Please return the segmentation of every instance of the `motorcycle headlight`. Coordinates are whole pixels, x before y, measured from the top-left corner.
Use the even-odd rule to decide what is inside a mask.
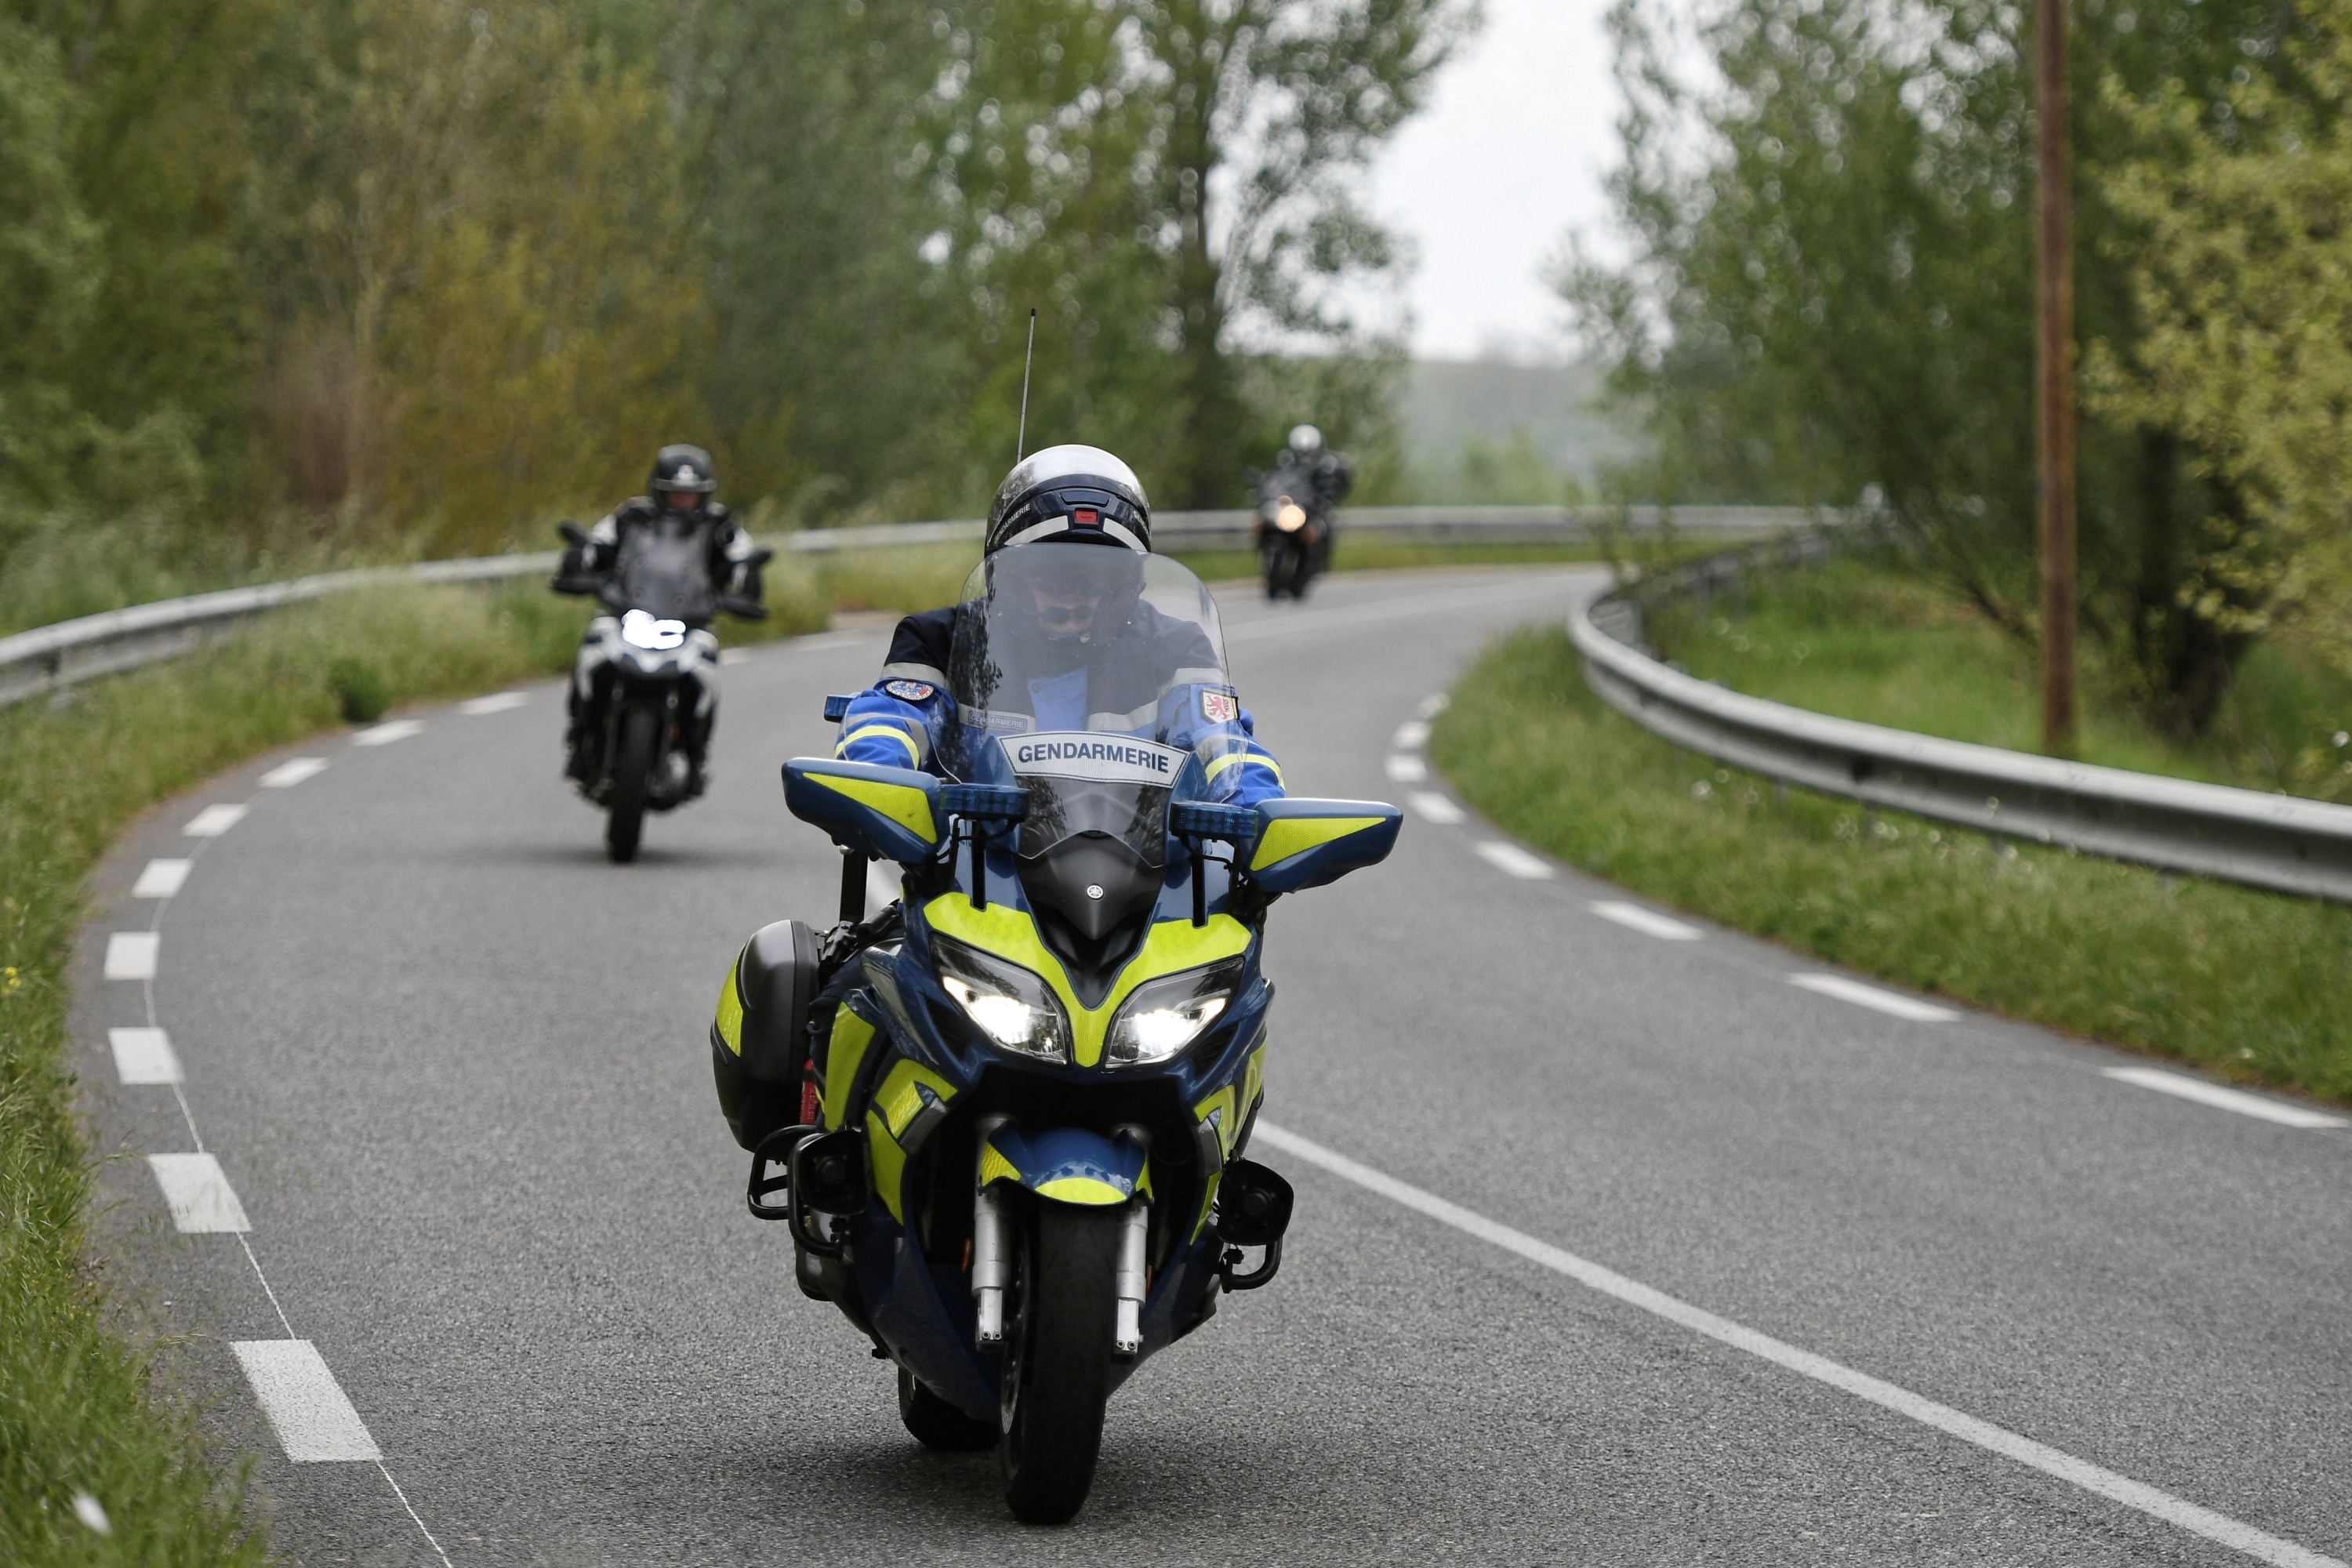
[[[1282,506],[1276,518],[1276,526],[1285,532],[1295,532],[1307,522],[1307,515],[1303,509],[1295,503],[1286,503]]]
[[[621,618],[621,636],[625,641],[638,648],[656,651],[677,648],[686,639],[687,630],[684,621],[656,617],[644,610],[631,609]]]
[[[1244,972],[1241,959],[1233,959],[1139,984],[1122,1005],[1111,1027],[1105,1057],[1106,1067],[1119,1068],[1163,1063],[1180,1054],[1228,1009]]]
[[[1069,1026],[1062,1005],[1040,975],[949,938],[933,935],[933,957],[942,987],[985,1038],[1000,1048],[1047,1061],[1066,1063],[1070,1059]]]

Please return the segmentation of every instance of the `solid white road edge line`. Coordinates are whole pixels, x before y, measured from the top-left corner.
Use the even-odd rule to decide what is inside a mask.
[[[1813,973],[1789,975],[1790,984],[1912,1022],[1952,1022],[1961,1017],[1958,1011],[1864,984],[1839,975]]]
[[[1550,879],[1554,874],[1550,866],[1538,857],[1514,845],[1503,842],[1481,840],[1474,842],[1473,848],[1486,860],[1514,878],[1530,880]]]
[[[457,706],[457,711],[464,716],[484,716],[509,710],[525,705],[529,700],[528,692],[511,690],[489,695],[462,702]]]
[[[231,1346],[289,1460],[294,1462],[381,1461],[381,1453],[357,1412],[310,1341],[290,1339],[234,1342]]]
[[[184,836],[197,837],[216,837],[225,834],[247,815],[248,808],[246,805],[223,803],[206,806],[186,824],[183,830]]]
[[[1372,1169],[1300,1136],[1259,1121],[1255,1133],[1281,1151],[1392,1201],[1582,1284],[1588,1289],[2177,1527],[2277,1568],[2347,1568],[2350,1565],[1853,1369],[1745,1327]]]
[[[322,758],[303,756],[293,758],[263,774],[257,781],[262,787],[282,789],[293,787],[326,770],[330,763]]]
[[[425,728],[423,721],[415,720],[401,720],[386,722],[360,731],[352,736],[351,743],[356,746],[373,747],[388,744],[415,735]]]
[[[142,1026],[109,1028],[110,1046],[121,1085],[175,1085],[183,1080],[183,1070],[164,1028]]]
[[[1428,775],[1425,763],[1420,756],[1407,753],[1396,753],[1386,758],[1386,773],[1391,781],[1403,783],[1418,783],[1425,781]]]
[[[1589,907],[1594,914],[1618,924],[1661,940],[1684,942],[1702,940],[1704,933],[1699,929],[1629,902],[1612,900],[1591,902]]]
[[[2102,1069],[2104,1076],[2156,1091],[2293,1128],[2305,1129],[2343,1128],[2352,1123],[2344,1118],[2231,1089],[2176,1073],[2141,1068],[2111,1068]]]
[[[1445,795],[1430,792],[1409,792],[1408,800],[1417,812],[1435,824],[1448,826],[1459,825],[1466,819],[1461,807]]]
[[[118,931],[110,934],[104,960],[104,978],[108,980],[146,981],[153,979],[157,971],[160,949],[160,933]]]
[[[251,1229],[249,1221],[216,1159],[212,1153],[165,1153],[147,1156],[177,1229],[183,1233],[243,1233]]]
[[[132,897],[142,899],[169,899],[175,896],[184,884],[192,864],[191,860],[184,858],[159,858],[150,860],[141,873],[132,889]]]

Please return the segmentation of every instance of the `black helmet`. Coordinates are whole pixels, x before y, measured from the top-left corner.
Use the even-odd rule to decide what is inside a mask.
[[[984,552],[991,554],[1010,545],[1053,540],[1118,545],[1142,554],[1150,552],[1150,505],[1140,482],[1126,463],[1102,448],[1066,444],[1043,449],[1018,463],[999,487],[989,514]]]
[[[648,483],[648,491],[656,500],[665,501],[668,494],[680,492],[709,496],[717,489],[714,464],[707,450],[691,445],[669,445],[660,449],[654,463]]]

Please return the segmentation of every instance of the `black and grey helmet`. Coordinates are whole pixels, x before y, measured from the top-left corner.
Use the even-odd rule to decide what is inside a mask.
[[[656,458],[648,482],[648,492],[658,500],[672,492],[686,492],[707,496],[716,492],[715,467],[707,450],[691,445],[672,445],[662,447]]]
[[[1012,545],[1046,541],[1097,542],[1148,554],[1150,548],[1150,505],[1140,481],[1126,463],[1106,450],[1080,444],[1047,447],[1022,460],[1002,482],[991,509],[985,536],[986,554]]]

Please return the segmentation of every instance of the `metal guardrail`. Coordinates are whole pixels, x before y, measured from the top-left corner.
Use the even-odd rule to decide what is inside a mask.
[[[496,581],[553,572],[560,557],[551,552],[344,571],[143,605],[59,623],[0,639],[0,706],[184,654],[258,614],[337,593],[385,585]],[[1613,525],[1644,532],[1661,526],[1658,508],[1356,508],[1344,512],[1345,527],[1418,542],[1579,542],[1593,538]],[[803,531],[782,535],[782,548],[798,553],[978,542],[983,524],[973,520],[913,522]],[[1234,511],[1164,511],[1154,518],[1159,542],[1177,550],[1247,546],[1252,513]],[[1755,533],[1787,528],[1804,515],[1790,509],[1690,507],[1674,514],[1677,527],[1693,533]]]
[[[1726,690],[1661,663],[1642,646],[1642,598],[1674,597],[1722,588],[1742,568],[1766,561],[1818,559],[1832,548],[1825,533],[1699,563],[1633,589],[1602,593],[1572,614],[1570,626],[1589,685],[1605,700],[1657,735],[1728,764],[1819,792],[2007,837],[2270,890],[2352,903],[2352,806],[2076,763],[1839,719]]]

